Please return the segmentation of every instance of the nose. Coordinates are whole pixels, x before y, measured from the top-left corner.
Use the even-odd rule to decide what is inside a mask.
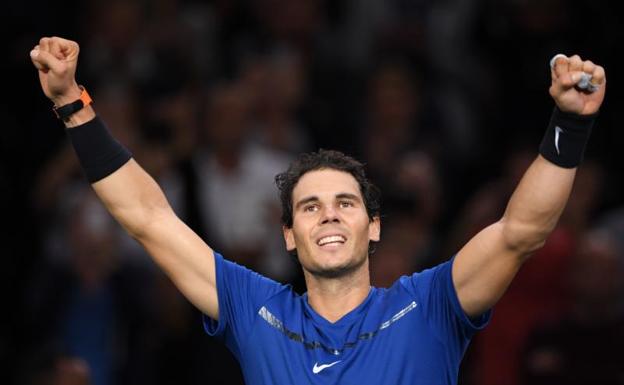
[[[323,209],[321,217],[321,224],[332,223],[340,223],[340,219],[338,213],[338,212],[332,205],[328,205],[323,208]]]

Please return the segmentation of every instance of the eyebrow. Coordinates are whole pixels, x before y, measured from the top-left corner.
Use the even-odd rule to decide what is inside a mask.
[[[360,202],[361,201],[360,197],[354,194],[350,193],[340,193],[336,195],[336,198],[341,199],[348,199]]]
[[[312,202],[319,201],[318,197],[316,196],[310,196],[301,200],[295,204],[295,210],[299,209],[302,206],[308,203]]]
[[[335,198],[338,199],[348,199],[353,200],[359,202],[361,202],[361,198],[355,194],[343,192],[344,193],[340,193],[336,194]],[[319,198],[316,196],[311,196],[304,198],[299,201],[295,204],[295,210],[299,209],[302,206],[308,203],[313,202],[319,201]]]

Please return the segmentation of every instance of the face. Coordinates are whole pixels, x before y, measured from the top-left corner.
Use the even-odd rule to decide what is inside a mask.
[[[369,241],[378,241],[380,236],[380,218],[369,219],[361,192],[357,181],[350,173],[330,169],[322,169],[308,172],[302,176],[293,191],[293,228],[283,228],[287,249],[291,251],[296,249],[301,264],[307,273],[324,277],[339,277],[355,270],[363,265],[368,257]]]

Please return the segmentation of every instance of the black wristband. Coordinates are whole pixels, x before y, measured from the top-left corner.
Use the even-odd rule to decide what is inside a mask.
[[[71,116],[75,113],[79,111],[93,102],[90,96],[86,90],[83,86],[79,86],[81,93],[80,98],[73,102],[59,107],[54,106],[53,111],[58,118],[64,121],[68,121]]]
[[[575,168],[582,162],[584,155],[587,142],[591,133],[592,128],[598,114],[582,115],[564,112],[555,107],[551,116],[551,120],[540,145],[539,151],[541,155],[549,161],[561,167],[568,168]]]
[[[92,120],[82,125],[68,129],[67,132],[85,174],[89,182],[93,183],[111,174],[125,164],[132,156],[131,152],[113,138],[103,121],[98,116]]]

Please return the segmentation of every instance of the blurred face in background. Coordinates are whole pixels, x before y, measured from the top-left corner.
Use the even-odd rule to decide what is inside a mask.
[[[117,234],[113,223],[110,217],[95,199],[94,194],[89,191],[83,198],[79,205],[72,213],[68,223],[67,234],[71,253],[69,261],[74,272],[85,288],[95,288],[104,283],[117,267],[119,259]]]
[[[249,128],[250,110],[249,99],[247,91],[243,86],[236,84],[230,84],[217,87],[212,91],[208,106],[208,114],[205,126],[208,142],[215,150],[238,152],[245,141]]]
[[[613,239],[604,232],[594,231],[583,236],[578,247],[578,253],[572,258],[569,281],[574,303],[586,309],[593,308],[602,311],[610,307],[619,306],[624,296],[624,264],[623,257],[619,251]]]

